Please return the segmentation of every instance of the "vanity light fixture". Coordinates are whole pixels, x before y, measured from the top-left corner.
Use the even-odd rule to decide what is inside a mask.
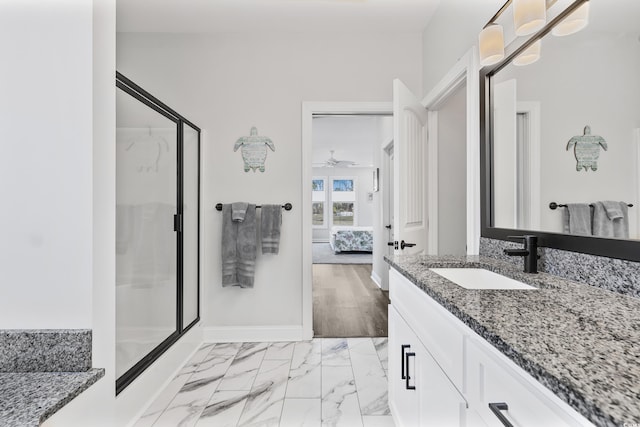
[[[479,54],[481,67],[495,64],[503,59],[505,55],[504,50],[504,42],[503,27],[500,25],[491,23],[487,25],[479,34]]]
[[[555,36],[564,36],[576,33],[586,27],[589,21],[589,2],[587,1],[579,7],[551,30],[551,33]]]
[[[507,0],[497,13],[492,17],[479,34],[479,53],[481,66],[485,66],[492,65],[502,60],[505,56],[504,49],[504,38],[503,27],[495,22],[499,17],[509,6],[513,4],[513,11],[515,31],[518,36],[531,34],[543,27],[546,23],[546,16],[547,0]],[[538,59],[534,59],[530,61],[533,62]]]
[[[535,42],[521,53],[514,59],[512,63],[517,66],[522,66],[531,64],[535,62],[540,59],[541,51],[541,40],[538,40]]]
[[[515,34],[521,36],[532,34],[546,26],[546,10],[555,4],[556,0],[507,0],[494,16],[488,22],[479,34],[479,47],[480,65],[484,67],[498,63],[505,57],[505,51],[503,27],[495,22],[509,6],[513,5],[513,11]],[[567,16],[550,31],[554,36],[564,36],[578,32],[587,26],[589,18],[589,1],[587,0]],[[516,57],[513,62],[514,65],[522,66],[536,62],[540,58],[541,44],[538,40]]]
[[[515,32],[517,36],[522,36],[531,34],[543,28],[546,23],[546,0],[513,0],[513,11]]]

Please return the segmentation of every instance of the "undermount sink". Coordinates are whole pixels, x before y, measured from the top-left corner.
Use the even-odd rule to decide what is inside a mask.
[[[537,288],[482,268],[431,268],[430,270],[437,274],[462,287],[468,289],[503,290],[537,290]]]

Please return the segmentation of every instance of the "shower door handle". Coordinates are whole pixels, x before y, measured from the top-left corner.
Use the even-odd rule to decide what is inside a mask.
[[[182,232],[182,215],[177,214],[175,215],[174,216],[174,231],[178,232]]]

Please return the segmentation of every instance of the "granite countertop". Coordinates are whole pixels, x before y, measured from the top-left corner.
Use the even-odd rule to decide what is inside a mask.
[[[91,369],[84,372],[34,372],[0,373],[0,424],[4,427],[25,427],[38,426],[45,420],[93,384],[104,375],[104,369]]]
[[[476,256],[395,256],[385,258],[387,262],[468,326],[597,426],[640,425],[640,299],[627,296],[543,273],[528,274],[516,269],[513,265],[496,259]],[[467,290],[428,270],[437,267],[463,267],[488,269],[536,287],[538,291],[500,290]]]
[[[29,330],[14,329],[0,331],[0,427],[26,427],[37,426],[93,384],[104,375],[104,369],[91,369],[92,331],[87,329],[41,329]]]

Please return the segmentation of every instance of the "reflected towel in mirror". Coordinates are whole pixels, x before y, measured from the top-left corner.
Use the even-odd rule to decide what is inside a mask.
[[[606,237],[629,239],[628,205],[624,202],[604,202],[600,201],[592,203],[594,207],[593,218],[593,236]],[[614,218],[612,219],[606,208],[607,205],[612,205],[614,208],[616,204],[618,209],[621,213],[621,217],[613,213]]]
[[[569,203],[563,213],[563,229],[564,233],[583,235],[591,235],[592,231],[591,218],[591,209],[588,203],[575,203],[573,204]]]

